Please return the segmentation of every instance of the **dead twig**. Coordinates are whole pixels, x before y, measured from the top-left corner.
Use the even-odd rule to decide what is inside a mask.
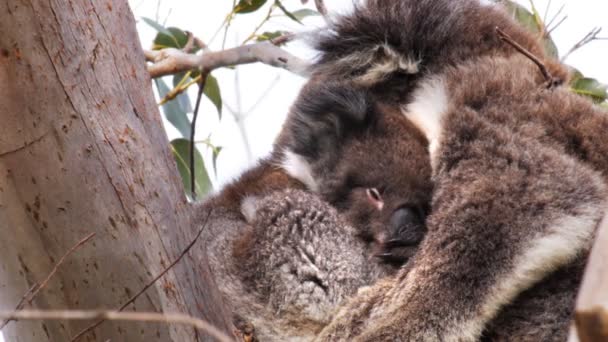
[[[31,303],[32,301],[43,288],[45,288],[50,280],[55,274],[66,258],[96,235],[94,232],[88,235],[82,239],[69,249],[57,262],[49,273],[45,278],[40,284],[34,284],[24,295],[15,308],[15,311],[22,309],[26,303]],[[0,325],[0,331],[12,320],[8,319]]]
[[[277,46],[293,38],[292,34],[287,37],[281,37],[268,41],[245,45],[220,51],[208,51],[198,55],[190,54],[175,48],[169,48],[157,51],[144,51],[145,56],[147,61],[154,62],[148,66],[148,70],[152,78],[155,78],[195,69],[203,69],[210,72],[215,69],[222,67],[259,62],[273,66],[283,68],[294,73],[305,76],[309,64]]]
[[[177,313],[130,312],[109,311],[95,310],[20,310],[18,311],[0,311],[0,318],[11,320],[93,320],[97,319],[117,321],[151,322],[172,323],[186,325],[194,327],[212,336],[218,340],[224,342],[231,342],[232,339],[207,322],[197,318],[183,314]]]
[[[187,254],[197,241],[205,228],[211,212],[209,212],[196,235],[193,239],[173,262],[168,266],[160,273],[150,281],[138,292],[126,301],[123,305],[119,307],[116,311],[119,312],[123,311],[127,306],[131,304],[147,290],[161,278],[171,269]],[[71,342],[75,341],[104,322],[108,318],[100,317],[95,317],[100,319],[81,331],[71,339]]]
[[[551,31],[558,27],[567,17],[568,16],[564,16],[553,28],[550,28],[554,22],[560,15],[564,9],[565,8],[565,4],[560,7],[556,13],[549,21],[545,26],[545,38],[549,35]]]
[[[512,39],[507,33],[503,31],[498,27],[494,28],[500,39],[510,45],[537,65],[546,81],[547,81],[548,86],[546,87],[550,88],[560,83],[561,80],[554,78],[550,73],[543,62],[529,51],[525,48]]]
[[[586,45],[595,40],[601,40],[598,36],[602,29],[601,27],[595,27],[589,32],[579,41],[561,58],[561,62],[564,62],[572,53]]]

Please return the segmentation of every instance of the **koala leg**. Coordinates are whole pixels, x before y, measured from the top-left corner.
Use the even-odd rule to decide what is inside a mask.
[[[554,149],[495,125],[489,125],[474,116],[461,116],[444,136],[444,145],[438,149],[436,192],[428,222],[428,232],[418,252],[411,262],[411,269],[401,270],[392,286],[376,286],[368,290],[377,293],[354,299],[342,308],[334,320],[317,338],[322,341],[477,341],[488,322],[520,294],[558,269],[588,252],[597,226],[604,214],[606,192],[601,176],[582,163]]]

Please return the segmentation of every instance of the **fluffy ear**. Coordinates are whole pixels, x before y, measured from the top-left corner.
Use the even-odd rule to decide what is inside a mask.
[[[502,42],[494,30],[498,26],[517,42],[538,57],[545,60],[544,50],[536,38],[514,22],[499,4],[481,4],[480,0],[401,0],[397,1],[377,0],[365,0],[358,3],[350,13],[332,18],[327,28],[312,33],[309,39],[318,53],[318,57],[311,70],[313,74],[322,75],[327,78],[350,80],[362,86],[371,88],[376,96],[402,103],[407,97],[417,79],[438,72],[444,68],[486,55],[510,55],[518,52],[509,45]]]
[[[327,81],[318,79],[310,82],[304,87],[293,106],[283,132],[287,141],[283,145],[293,152],[310,159],[317,159],[322,151],[324,155],[332,154],[327,151],[338,151],[341,141],[351,134],[358,131],[367,125],[372,118],[372,103],[366,90],[356,87],[352,83]]]

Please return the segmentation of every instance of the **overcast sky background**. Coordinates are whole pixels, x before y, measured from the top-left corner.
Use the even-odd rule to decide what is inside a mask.
[[[218,78],[224,102],[223,117],[219,122],[215,108],[206,99],[202,106],[197,127],[197,139],[205,139],[210,133],[213,144],[224,147],[218,159],[218,174],[214,175],[212,170],[208,170],[216,188],[241,173],[243,169],[250,166],[259,158],[267,154],[291,104],[305,80],[288,72],[260,64],[239,66],[236,70],[223,69],[215,70],[214,75]],[[161,23],[165,22],[166,26],[176,26],[192,32],[209,44],[213,50],[221,49],[222,33],[211,39],[232,7],[232,0],[206,1],[167,1],[141,0],[128,0],[137,19],[141,17],[158,18]],[[562,14],[569,17],[552,33],[561,55],[566,52],[591,29],[598,26],[604,28],[604,36],[608,36],[608,0],[553,0],[547,17],[552,18],[563,4]],[[571,55],[566,61],[588,75],[608,83],[608,69],[605,65],[608,58],[608,40],[593,42]],[[248,36],[265,15],[272,0],[265,7],[252,14],[238,15],[233,22],[226,40],[226,48],[238,45]],[[308,17],[301,26],[282,15],[272,19],[261,31],[285,30],[297,32],[324,25],[320,17]],[[139,19],[137,26],[144,49],[150,46],[156,32]],[[343,12],[352,8],[352,0],[325,0],[330,12]],[[287,49],[300,57],[309,58],[315,54],[300,43],[291,43]],[[286,7],[291,11],[306,7],[313,8],[312,0],[306,5],[302,5],[300,0],[282,0]],[[534,0],[539,13],[544,14],[549,0]],[[204,145],[199,145],[207,162],[211,156]],[[244,129],[249,146],[245,146],[238,122]],[[178,137],[177,133],[170,126],[169,133],[171,138]],[[518,0],[522,5],[529,7],[529,0]],[[192,97],[196,90],[192,87],[191,91]]]

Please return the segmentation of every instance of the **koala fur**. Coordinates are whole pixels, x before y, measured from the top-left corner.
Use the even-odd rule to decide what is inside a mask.
[[[392,274],[413,255],[426,230],[425,221],[432,191],[427,143],[421,132],[398,111],[378,107],[368,93],[353,85],[330,82],[315,78],[302,90],[288,117],[271,156],[200,205],[198,222],[204,222],[207,227],[203,235],[212,272],[235,317],[237,328],[247,330],[246,322],[252,324],[258,338],[263,341],[310,340],[330,321],[332,312],[359,288],[370,285],[384,276]]]
[[[344,299],[354,294],[358,288],[372,284],[375,280],[394,272],[393,268],[373,261],[366,243],[357,236],[357,230],[343,220],[334,209],[316,195],[304,190],[287,189],[275,192],[263,198],[255,199],[255,216],[250,216],[247,227],[240,226],[233,230],[228,226],[213,225],[217,231],[209,232],[217,237],[208,243],[210,265],[222,290],[226,295],[237,322],[245,322],[254,326],[256,338],[261,341],[310,340],[331,320],[331,314]]]
[[[538,57],[556,78],[567,81],[568,69],[544,55],[537,41],[511,21],[498,7],[473,0],[384,1],[370,0],[350,14],[337,20],[317,44],[323,53],[313,70],[350,80],[368,89],[387,105],[397,107],[428,139],[434,191],[426,234],[415,255],[398,274],[361,291],[339,310],[333,321],[318,337],[317,341],[470,341],[483,340],[566,341],[574,307],[574,300],[596,229],[606,210],[606,174],[608,170],[608,143],[604,137],[608,124],[608,114],[588,100],[573,94],[563,82],[550,88],[535,64],[498,38],[495,32],[497,26]],[[383,68],[389,58],[416,62],[416,69]]]

